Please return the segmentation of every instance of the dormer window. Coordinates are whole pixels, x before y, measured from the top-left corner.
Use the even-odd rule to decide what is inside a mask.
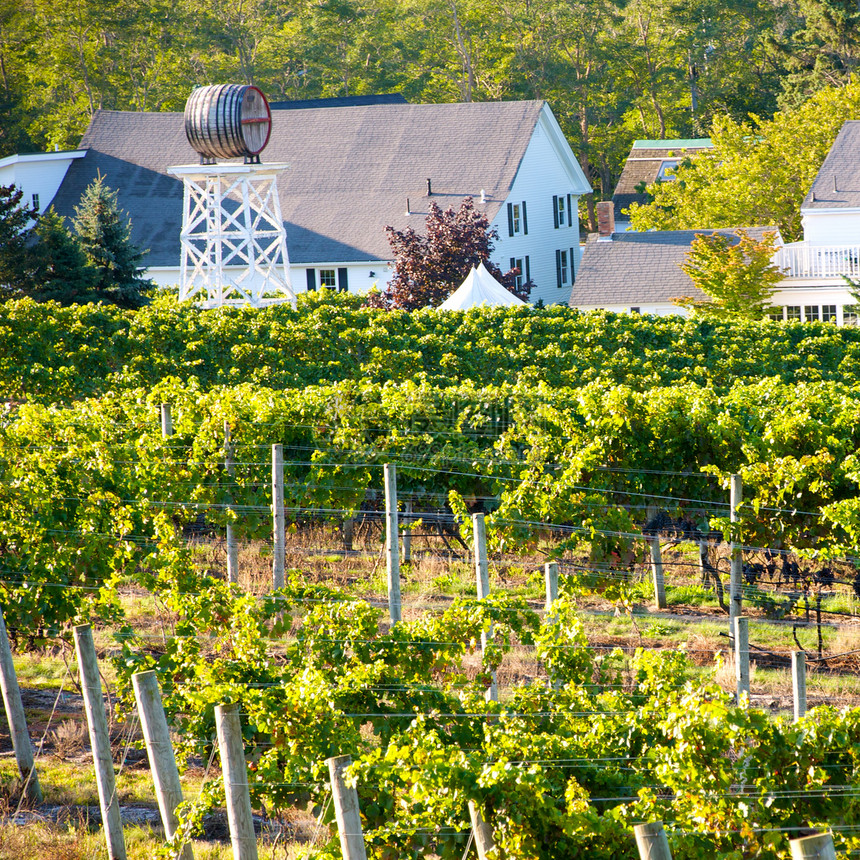
[[[674,173],[680,163],[680,159],[668,159],[662,161],[657,177],[657,181],[664,182],[674,181],[676,177]],[[671,173],[668,171],[674,171]]]

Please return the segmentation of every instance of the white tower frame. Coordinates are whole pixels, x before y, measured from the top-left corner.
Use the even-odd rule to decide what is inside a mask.
[[[182,178],[184,186],[180,300],[196,300],[202,307],[241,306],[259,307],[288,301],[295,305],[296,297],[291,285],[286,237],[277,190],[277,176],[290,166],[285,164],[212,164],[170,167],[168,173]]]

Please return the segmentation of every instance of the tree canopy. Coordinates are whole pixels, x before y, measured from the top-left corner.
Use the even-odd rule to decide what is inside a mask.
[[[772,260],[776,247],[776,232],[766,232],[761,240],[756,239],[743,230],[737,230],[737,239],[721,233],[697,235],[681,268],[708,297],[707,301],[684,296],[674,299],[675,303],[691,310],[698,315],[719,318],[763,319],[770,306],[770,297],[783,276]]]
[[[629,211],[633,230],[777,226],[785,242],[796,241],[802,237],[800,206],[843,123],[860,114],[860,82],[853,81],[844,87],[832,87],[822,90],[799,107],[778,111],[770,121],[754,117],[742,123],[725,116],[715,121],[711,135],[714,147],[682,160],[675,171],[676,181],[657,183],[647,187],[653,201],[644,205],[632,204]]]

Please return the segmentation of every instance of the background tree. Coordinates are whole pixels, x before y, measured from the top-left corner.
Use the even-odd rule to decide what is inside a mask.
[[[483,262],[488,271],[513,293],[525,299],[530,291],[530,285],[515,287],[519,270],[513,269],[505,274],[489,260],[497,237],[486,215],[475,208],[472,198],[467,197],[456,212],[453,208],[442,210],[434,200],[430,202],[425,235],[419,234],[411,228],[401,231],[385,227],[394,255],[395,274],[384,292],[371,294],[367,302],[373,306],[411,310],[429,306],[438,306],[461,284],[472,268]]]
[[[770,296],[784,275],[771,260],[776,248],[776,232],[766,232],[761,240],[756,240],[743,230],[737,230],[737,241],[725,234],[697,235],[681,268],[693,281],[694,285],[707,294],[711,300],[703,300],[686,297],[672,299],[676,304],[689,309],[698,315],[719,318],[763,319],[770,306]]]
[[[6,298],[25,294],[31,282],[30,277],[32,259],[30,247],[32,226],[38,214],[37,210],[22,204],[23,192],[14,186],[0,186],[0,296]]]
[[[78,238],[68,230],[62,217],[50,209],[39,218],[34,231],[38,241],[33,250],[32,286],[27,292],[38,301],[56,301],[62,304],[74,304],[95,300],[99,297],[94,292],[97,276],[95,269],[91,266]]]
[[[141,307],[146,301],[145,292],[155,284],[142,276],[143,269],[139,264],[145,253],[131,242],[131,226],[125,214],[120,212],[117,206],[117,192],[110,189],[100,174],[86,189],[79,206],[75,208],[74,228],[86,256],[95,273],[94,290],[100,298],[128,308]]]

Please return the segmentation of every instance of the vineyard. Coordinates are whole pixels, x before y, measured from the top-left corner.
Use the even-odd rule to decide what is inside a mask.
[[[637,858],[633,825],[662,819],[675,858],[788,858],[790,838],[829,828],[841,853],[860,852],[860,688],[856,676],[860,646],[860,462],[859,331],[824,324],[728,323],[580,313],[561,308],[398,313],[365,310],[351,297],[313,296],[294,309],[199,311],[162,299],[137,313],[93,306],[62,308],[25,301],[0,304],[0,378],[7,403],[0,427],[0,601],[18,664],[67,655],[45,688],[59,694],[77,684],[71,629],[90,623],[107,683],[116,767],[121,772],[139,738],[133,675],[154,669],[181,769],[196,779],[180,808],[178,834],[140,856],[178,857],[183,839],[194,838],[195,856],[220,856],[201,835],[225,800],[215,709],[238,704],[261,857],[341,857],[326,759],[349,754],[368,857],[476,857],[468,805],[474,804],[491,830],[497,856],[508,858]],[[729,615],[732,549],[754,666],[751,694],[736,695]],[[810,712],[794,721],[786,688],[793,650],[807,654]],[[48,761],[58,753],[58,722],[50,708],[34,715],[42,738],[35,764],[49,801]],[[385,465],[394,468],[403,554],[392,584]],[[475,514],[486,528],[487,585],[476,579]],[[653,545],[660,548],[667,606],[656,608]],[[11,811],[38,806],[8,777]],[[558,597],[546,595],[546,564],[558,570]],[[273,494],[273,446],[278,446],[283,480]],[[734,474],[743,485],[733,517],[729,486]],[[400,595],[399,621],[390,613],[394,586]]]

